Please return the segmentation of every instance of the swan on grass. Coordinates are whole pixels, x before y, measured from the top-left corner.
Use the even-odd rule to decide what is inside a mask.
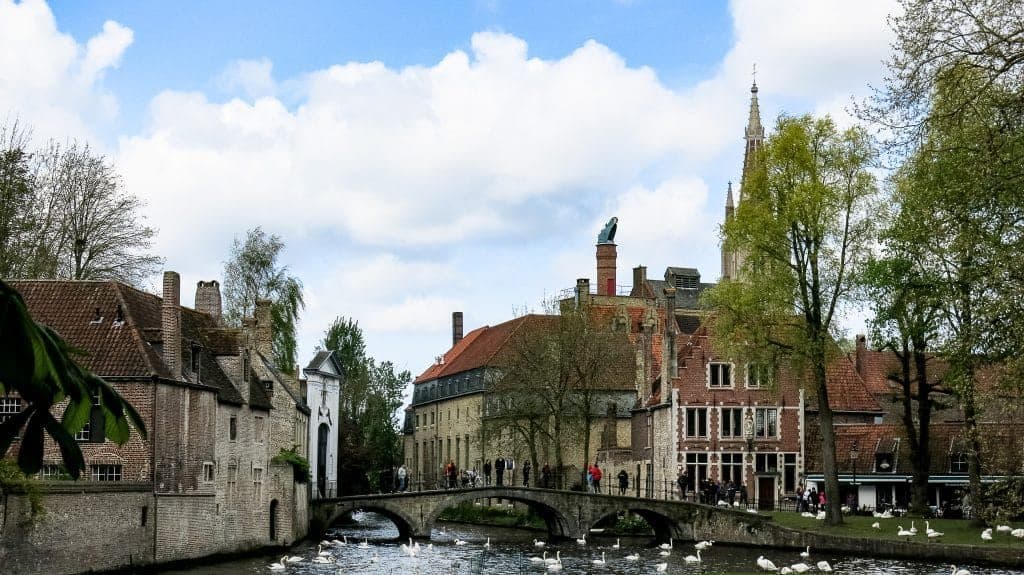
[[[1018,538],[1024,538],[1024,528],[1016,528],[1011,531],[1011,535]]]
[[[756,562],[759,568],[766,571],[777,571],[778,569],[775,565],[771,560],[767,559],[763,556],[759,556]]]
[[[904,529],[901,525],[898,525],[898,529],[897,536],[902,537],[912,537],[914,534],[908,530]],[[929,535],[931,531],[929,528]]]
[[[780,569],[779,573],[782,575],[787,575],[793,573],[793,571],[790,567],[786,566],[784,566]]]
[[[985,541],[991,541],[993,540],[992,529],[990,528],[986,528],[981,534],[981,539]]]
[[[871,527],[875,529],[880,529],[881,527],[880,523],[876,521],[877,522],[872,523]]]
[[[701,551],[699,549],[696,556],[692,555],[688,555],[683,559],[687,563],[702,563],[701,555]]]
[[[909,530],[912,534],[916,535],[918,532],[918,531],[915,525],[915,522],[912,520],[911,526]]]
[[[803,562],[795,564],[790,567],[791,571],[795,573],[804,573],[810,570],[810,566]]]
[[[1003,524],[1004,525],[999,525],[995,528],[997,532],[1006,533],[1010,533],[1013,529],[1011,526]]]

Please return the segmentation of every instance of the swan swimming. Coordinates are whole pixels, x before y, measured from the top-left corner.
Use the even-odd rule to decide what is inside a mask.
[[[701,551],[699,549],[696,556],[691,555],[687,555],[683,560],[687,563],[702,563],[701,555]]]
[[[602,554],[601,559],[595,559],[591,562],[595,565],[597,565],[602,566],[606,564],[605,556],[605,552],[602,551]]]
[[[279,570],[284,570],[286,567],[287,556],[283,556],[279,562],[275,562],[271,563],[268,567],[272,570],[278,571]]]

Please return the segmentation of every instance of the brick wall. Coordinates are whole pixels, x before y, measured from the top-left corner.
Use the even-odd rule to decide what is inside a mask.
[[[41,521],[31,526],[27,524],[28,504],[26,496],[6,494],[0,500],[0,572],[22,575],[76,573],[87,569],[102,570],[153,563],[154,497],[147,484],[118,484],[114,492],[96,490],[113,488],[109,485],[80,484],[53,487],[56,492],[45,493],[42,501],[48,513]],[[141,524],[144,507],[146,511],[146,525]]]

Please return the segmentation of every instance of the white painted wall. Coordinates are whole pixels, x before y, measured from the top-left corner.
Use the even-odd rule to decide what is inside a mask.
[[[327,424],[329,428],[326,457],[326,488],[328,496],[337,496],[338,440],[338,411],[340,403],[340,379],[329,358],[315,369],[305,369],[307,383],[307,402],[311,410],[309,425],[309,459],[312,477],[312,495],[314,500],[320,497],[318,490],[319,480],[318,474],[319,462],[318,435],[321,424]]]

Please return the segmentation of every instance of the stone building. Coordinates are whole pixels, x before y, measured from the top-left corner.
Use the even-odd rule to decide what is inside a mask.
[[[25,497],[6,495],[2,502],[4,523],[0,528],[0,562],[9,573],[67,573],[159,563],[291,543],[304,536],[308,527],[308,486],[296,482],[291,465],[272,461],[283,448],[306,455],[309,413],[298,380],[276,371],[269,362],[272,338],[269,301],[258,302],[255,317],[246,320],[243,328],[225,328],[220,322],[220,295],[218,282],[198,282],[195,310],[181,307],[179,274],[168,271],[163,278],[162,298],[111,281],[14,281],[34,319],[54,329],[72,346],[83,351],[80,364],[102,377],[133,404],[147,425],[147,439],[134,433],[122,447],[105,440],[102,427],[95,419],[77,435],[87,467],[80,481],[66,481],[57,447],[47,439],[41,480],[47,516],[34,525],[25,524]],[[3,411],[8,414],[25,407],[19,397],[3,397]],[[6,456],[16,456],[17,441]]]
[[[499,423],[503,415],[502,407],[489,391],[502,378],[507,359],[517,339],[557,328],[558,316],[528,315],[493,326],[484,326],[462,336],[462,313],[453,314],[453,346],[415,380],[412,401],[406,410],[403,431],[405,435],[405,462],[413,489],[436,488],[441,485],[443,466],[450,461],[460,469],[472,469],[482,473],[484,462],[499,459],[515,462],[516,468],[509,475],[519,482],[522,463],[530,457],[529,449],[521,436],[513,431],[512,426]],[[590,452],[584,455],[581,441],[563,441],[563,462],[567,467],[562,473],[574,478],[583,462],[595,460],[602,446],[626,446],[629,442],[629,408],[632,404],[635,387],[632,367],[619,372],[615,382],[595,392]],[[539,440],[536,466],[555,465],[554,445]],[[535,469],[533,482],[539,477],[539,469]]]
[[[335,351],[319,351],[303,371],[311,409],[308,444],[314,448],[310,450],[309,457],[313,486],[312,495],[314,499],[337,496],[338,444],[338,408],[340,401],[342,369],[338,362]]]

